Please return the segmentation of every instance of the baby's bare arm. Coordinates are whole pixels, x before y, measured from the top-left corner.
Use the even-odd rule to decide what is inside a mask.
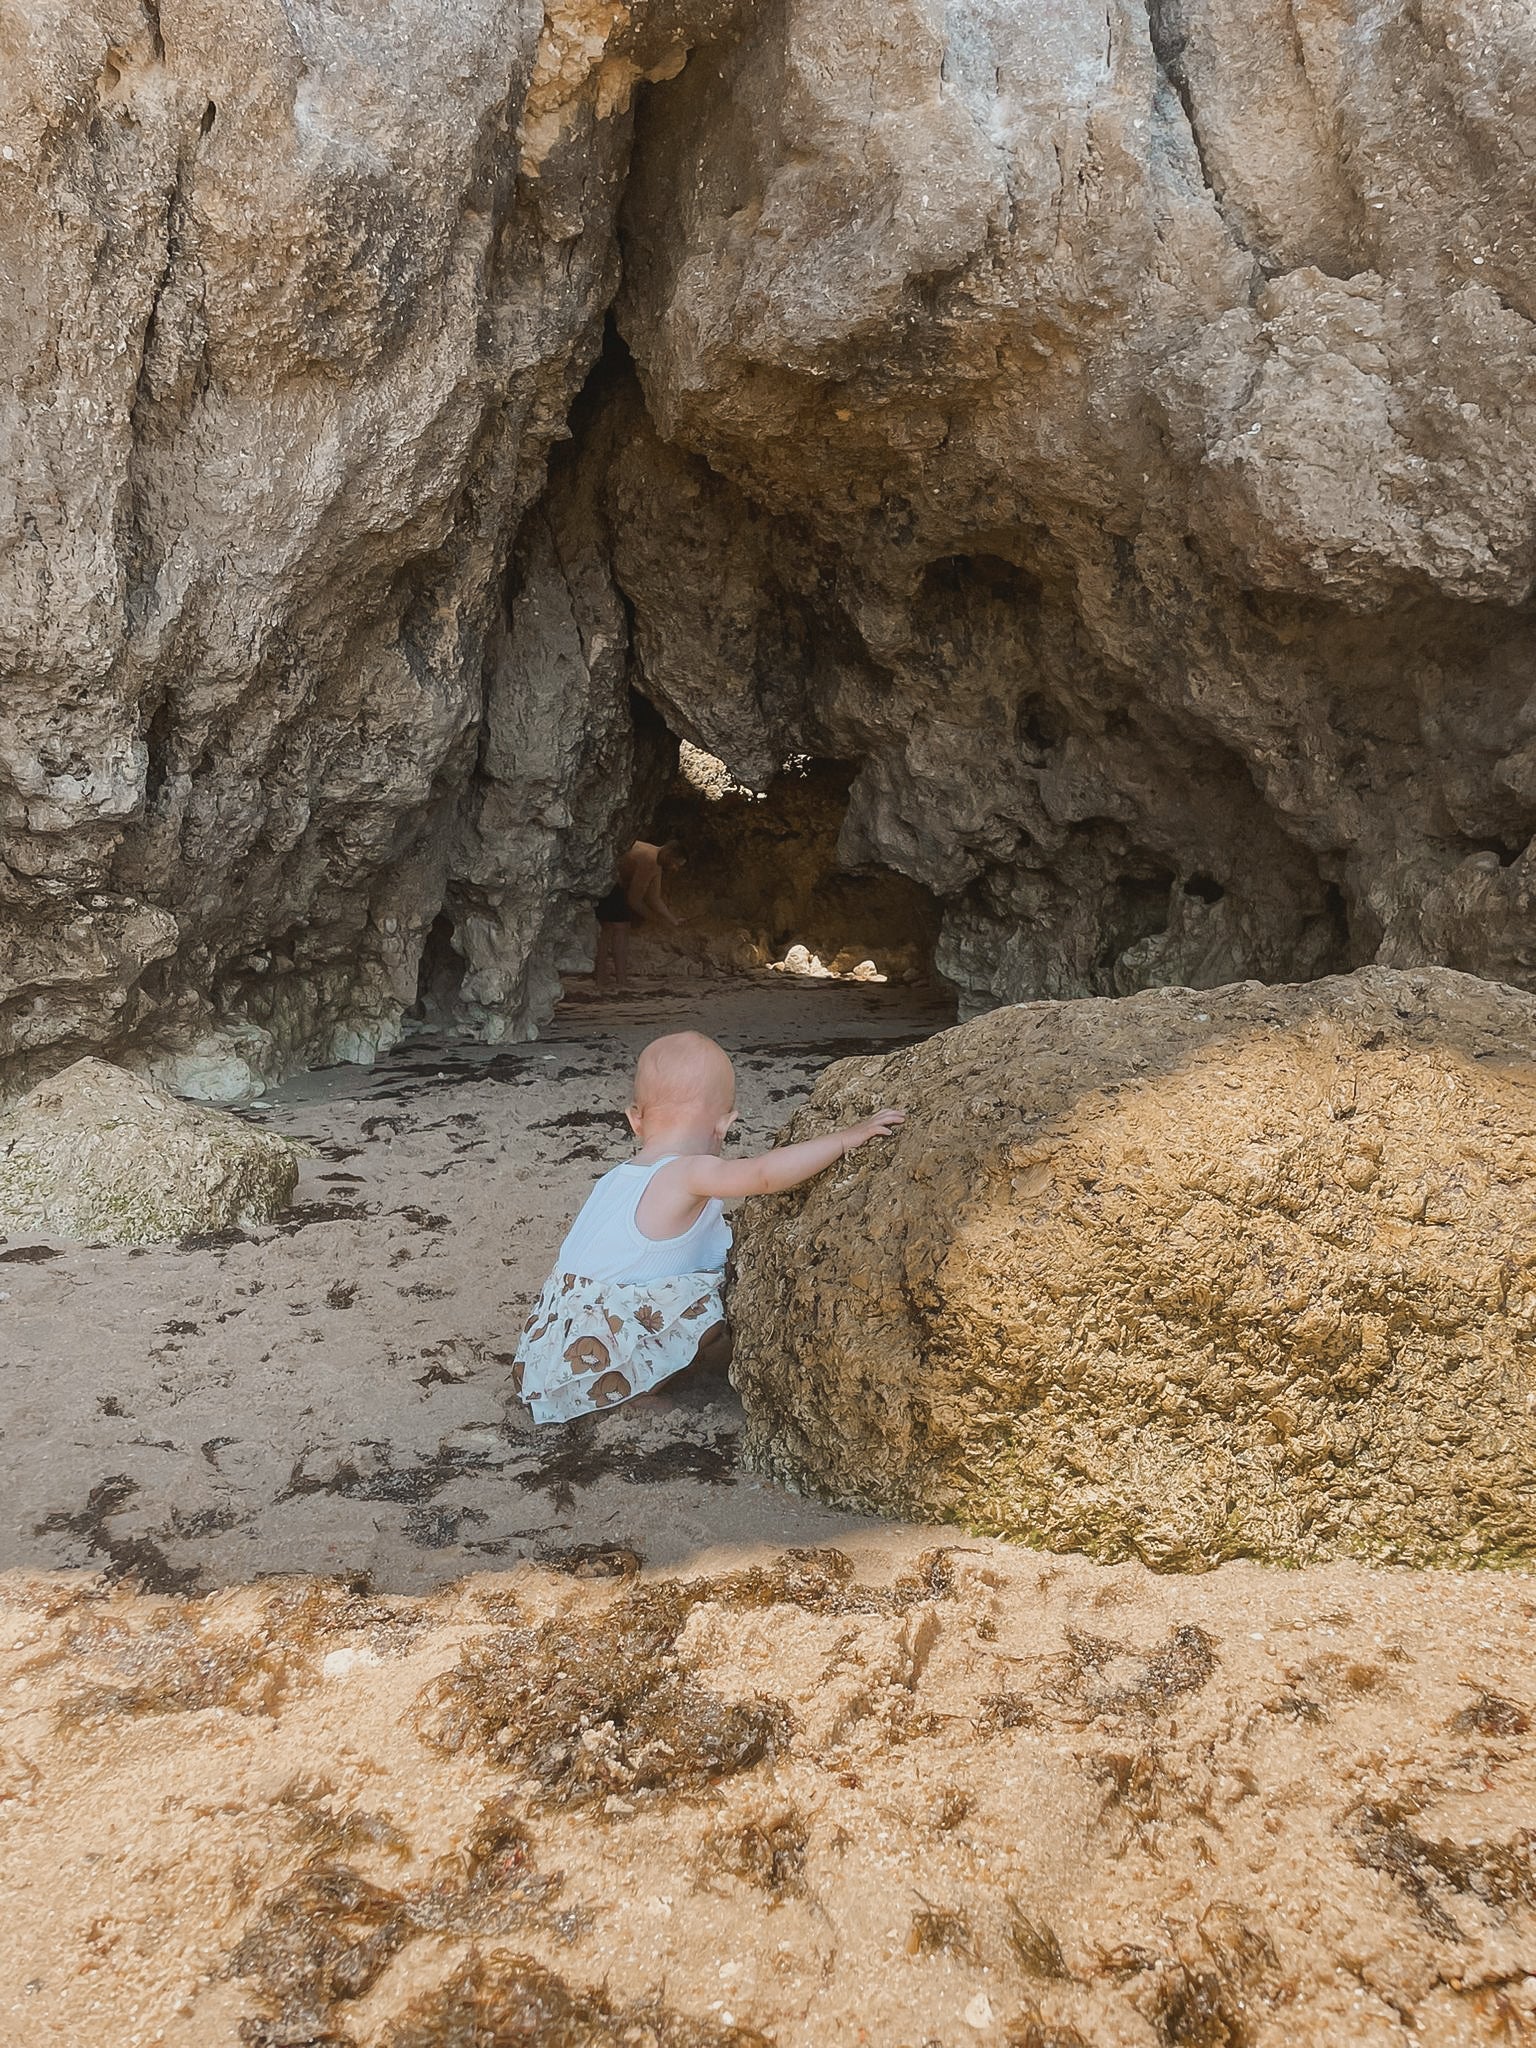
[[[896,1109],[879,1111],[874,1116],[841,1131],[745,1159],[727,1160],[700,1155],[678,1162],[690,1193],[702,1200],[725,1199],[780,1192],[801,1184],[875,1137],[891,1135],[902,1123],[906,1112]]]

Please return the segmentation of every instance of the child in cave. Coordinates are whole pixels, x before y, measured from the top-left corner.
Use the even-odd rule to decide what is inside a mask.
[[[628,1117],[640,1148],[636,1157],[601,1177],[572,1225],[524,1330],[514,1363],[514,1387],[539,1423],[571,1420],[644,1394],[691,1367],[723,1365],[731,1352],[721,1295],[731,1233],[721,1211],[724,1200],[783,1191],[806,1181],[869,1140],[893,1133],[905,1119],[902,1110],[883,1110],[837,1133],[730,1162],[719,1156],[735,1115],[735,1079],[730,1059],[718,1044],[695,1031],[655,1039],[640,1055]]]

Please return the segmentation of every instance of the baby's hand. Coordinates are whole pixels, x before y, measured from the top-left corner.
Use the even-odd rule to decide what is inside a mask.
[[[875,1138],[892,1135],[904,1122],[906,1112],[902,1109],[883,1109],[857,1124],[846,1129],[842,1134],[845,1153],[857,1148]]]

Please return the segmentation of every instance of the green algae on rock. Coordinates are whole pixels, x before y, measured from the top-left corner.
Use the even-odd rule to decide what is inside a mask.
[[[180,1102],[146,1080],[98,1059],[86,1058],[34,1088],[0,1120],[0,1232],[133,1245],[151,1244],[271,1219],[288,1206],[298,1179],[297,1157],[290,1145],[229,1115]]]
[[[1458,1566],[1536,1559],[1536,998],[1450,971],[1368,969],[1302,986],[1155,991],[1120,1001],[1041,1002],[999,1010],[906,1051],[834,1065],[788,1133],[800,1139],[886,1105],[906,1105],[909,1120],[889,1147],[868,1147],[802,1190],[750,1206],[741,1222],[733,1313],[748,1465],[834,1501],[999,1533],[1043,1547],[1194,1571],[1240,1555],[1290,1563],[1342,1556]]]

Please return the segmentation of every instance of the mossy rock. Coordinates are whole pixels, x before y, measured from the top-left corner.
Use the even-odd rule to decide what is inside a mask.
[[[1120,1001],[1040,1002],[1000,1010],[901,1053],[832,1066],[786,1135],[806,1138],[889,1104],[909,1109],[903,1130],[785,1197],[748,1204],[738,1232],[733,1375],[747,1407],[746,1458],[759,1470],[840,1504],[959,1524],[1054,1549],[1196,1571],[1238,1556],[1299,1563],[1337,1556],[1462,1566],[1536,1561],[1536,997],[1465,975],[1371,969],[1302,986],[1155,991]]]
[[[234,1116],[180,1102],[145,1079],[90,1057],[34,1088],[0,1122],[0,1234],[144,1245],[269,1220],[289,1205],[299,1175],[296,1154],[283,1140],[250,1127]]]

